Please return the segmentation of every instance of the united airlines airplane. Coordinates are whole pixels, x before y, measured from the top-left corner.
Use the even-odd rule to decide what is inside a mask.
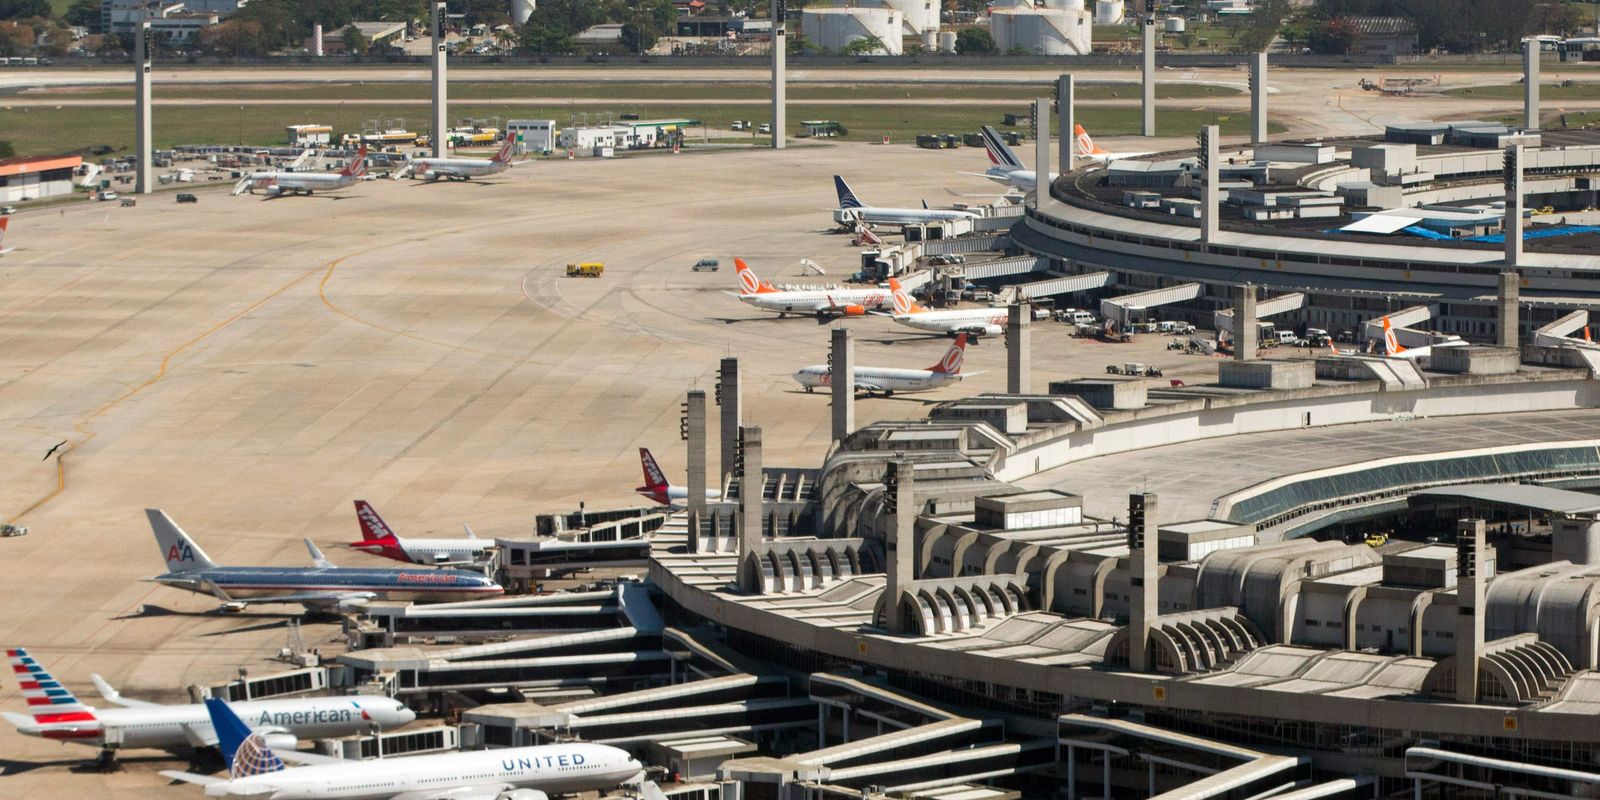
[[[310,609],[337,608],[343,604],[375,599],[438,602],[479,598],[502,594],[504,589],[482,573],[453,569],[403,568],[341,568],[329,562],[309,539],[304,541],[313,559],[313,567],[228,567],[215,564],[198,545],[161,510],[147,508],[147,515],[169,572],[149,580],[161,584],[218,597],[225,610],[239,610],[249,604],[300,604]]]

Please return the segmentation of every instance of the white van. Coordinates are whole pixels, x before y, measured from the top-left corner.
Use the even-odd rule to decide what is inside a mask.
[[[1276,331],[1276,337],[1280,345],[1289,346],[1294,346],[1299,344],[1300,340],[1293,331],[1289,330],[1280,329]]]

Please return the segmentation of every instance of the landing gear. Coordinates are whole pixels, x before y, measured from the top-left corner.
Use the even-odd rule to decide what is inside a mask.
[[[101,749],[98,754],[95,761],[95,768],[98,772],[107,773],[112,773],[121,771],[122,767],[117,758],[115,748],[107,746]]]

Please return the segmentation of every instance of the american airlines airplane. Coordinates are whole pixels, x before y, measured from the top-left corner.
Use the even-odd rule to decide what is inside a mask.
[[[436,181],[442,178],[453,180],[470,180],[499,173],[511,168],[511,153],[513,141],[507,137],[497,154],[488,159],[466,158],[442,158],[420,157],[411,161],[393,176],[397,180],[407,175],[430,181]]]
[[[259,733],[252,733],[226,703],[214,698],[207,701],[225,758],[231,764],[227,778],[172,771],[159,773],[166,777],[203,786],[205,797],[275,800],[546,800],[551,795],[606,790],[643,779],[643,766],[621,749],[599,744],[574,743],[448,753],[358,761],[300,753],[277,753]],[[309,762],[307,766],[287,767],[283,759]]]
[[[923,208],[888,208],[869,206],[861,202],[842,177],[836,174],[834,178],[839,205],[835,213],[836,219],[845,219],[861,224],[912,225],[933,222],[976,218],[981,215],[968,211],[953,209],[930,209],[924,200]]]
[[[635,489],[636,493],[651,499],[660,504],[671,507],[681,507],[688,499],[687,487],[671,484],[649,450],[641,447],[639,452],[645,484]],[[707,500],[721,500],[721,492],[714,489],[707,489],[705,495]]]
[[[860,289],[829,289],[780,290],[758,277],[741,258],[734,258],[739,290],[736,295],[742,302],[765,311],[778,313],[781,319],[789,314],[813,314],[820,320],[844,316],[862,316],[891,302],[888,292],[880,288]]]
[[[348,544],[350,548],[406,563],[437,566],[472,565],[484,561],[494,544],[493,540],[479,540],[470,527],[463,525],[468,538],[460,539],[431,538],[427,539],[402,538],[395,533],[366,500],[355,500],[355,510],[364,539]]]
[[[169,572],[148,580],[175,588],[212,595],[222,601],[224,610],[241,610],[248,604],[300,604],[309,609],[337,608],[346,603],[377,599],[435,602],[473,599],[503,594],[503,588],[484,575],[466,570],[411,568],[341,568],[327,561],[310,539],[304,540],[313,560],[313,567],[232,567],[216,565],[163,511],[147,508],[147,515]]]
[[[868,367],[858,367],[853,370],[856,387],[862,391],[892,396],[897,392],[911,393],[934,390],[963,379],[961,371],[968,334],[962,333],[937,364],[924,370]],[[831,368],[827,365],[813,365],[796,372],[793,377],[808,393],[819,387],[832,386]]]
[[[96,709],[82,703],[22,648],[5,650],[32,715],[0,712],[23,735],[101,747],[111,740],[123,747],[169,749],[218,745],[218,739],[204,704],[165,705],[124,698],[98,675],[91,676],[104,700],[120,708]],[[416,714],[400,702],[389,698],[360,695],[344,697],[309,697],[243,702],[234,706],[249,726],[279,747],[292,748],[297,740],[362,734],[374,727],[389,729],[413,722]]]
[[[362,145],[354,159],[339,173],[296,172],[274,171],[249,173],[235,187],[232,194],[236,196],[247,191],[253,193],[257,188],[265,191],[270,198],[286,194],[301,194],[310,195],[319,190],[326,191],[346,188],[360,181],[367,173],[366,146]]]
[[[920,330],[954,336],[958,334],[976,339],[982,336],[1000,335],[1009,321],[1007,309],[978,308],[930,310],[919,305],[905,292],[896,278],[891,278],[889,282],[893,300],[893,310],[892,319],[898,324]]]

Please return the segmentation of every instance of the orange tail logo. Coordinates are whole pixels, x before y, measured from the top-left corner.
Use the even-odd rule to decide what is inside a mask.
[[[964,349],[967,343],[968,335],[962,332],[940,361],[930,369],[930,372],[953,375],[959,375],[964,359]]]
[[[906,315],[919,313],[925,310],[914,302],[906,292],[896,278],[891,277],[888,281],[891,289],[893,306],[895,315]]]
[[[1098,154],[1102,154],[1105,152],[1096,146],[1090,136],[1081,125],[1075,124],[1074,129],[1079,155],[1085,157]]]
[[[1386,315],[1382,320],[1385,347],[1387,355],[1394,356],[1403,353],[1406,349],[1399,344],[1389,319]]]
[[[763,293],[775,292],[776,290],[772,285],[758,278],[742,258],[735,258],[735,266],[740,288],[740,296],[746,296]]]

